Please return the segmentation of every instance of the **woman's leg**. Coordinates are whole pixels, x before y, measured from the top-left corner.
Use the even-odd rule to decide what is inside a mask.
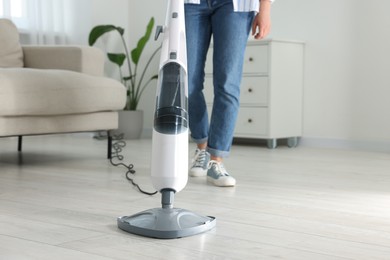
[[[242,74],[244,54],[248,37],[254,16],[254,12],[234,12],[233,9],[232,1],[227,1],[221,0],[224,4],[217,8],[214,13],[211,20],[213,31],[214,52],[213,57],[214,98],[212,115],[210,123],[208,146],[208,150],[213,158],[217,160],[228,156],[231,147],[239,106],[240,87]]]
[[[189,115],[189,124],[192,138],[198,145],[203,147],[207,144],[209,128],[207,108],[203,93],[204,81],[204,69],[207,53],[209,47],[211,35],[211,22],[210,17],[211,11],[209,7],[208,2],[203,0],[200,5],[194,4],[186,4],[185,9],[187,52],[188,79]]]

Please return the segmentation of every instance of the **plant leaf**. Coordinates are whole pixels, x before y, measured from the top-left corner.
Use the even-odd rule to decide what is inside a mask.
[[[112,62],[116,64],[120,67],[122,66],[126,58],[126,55],[122,53],[107,53],[108,59]]]
[[[124,34],[124,30],[123,28],[112,25],[98,25],[100,26],[95,26],[91,31],[89,35],[89,44],[90,46],[94,45],[99,38],[104,34],[111,31],[115,30],[122,35]]]
[[[143,37],[142,36],[138,42],[137,47],[131,51],[131,55],[133,63],[136,65],[138,64],[140,57],[146,44],[150,38],[152,30],[154,26],[154,18],[152,17],[149,22],[146,29],[145,35]]]

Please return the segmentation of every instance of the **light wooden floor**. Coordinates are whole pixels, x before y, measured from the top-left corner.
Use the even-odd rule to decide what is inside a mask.
[[[139,193],[126,182],[123,169],[112,167],[105,158],[106,143],[85,135],[63,136],[25,137],[24,152],[19,156],[16,151],[16,138],[0,138],[0,259],[95,259],[297,259],[301,260],[334,259],[360,259],[365,260],[390,259],[390,154],[300,147],[292,149],[283,146],[271,151],[265,147],[234,146],[231,157],[226,161],[226,166],[239,183],[235,188],[219,188],[206,184],[205,178],[190,179],[185,190],[177,194],[174,206],[217,217],[217,228],[205,234],[175,240],[159,240],[140,237],[120,231],[116,225],[116,217],[133,214],[143,210],[160,206],[160,196],[149,197]],[[149,181],[150,140],[129,141],[123,154],[126,162],[133,162],[137,171],[136,180],[146,189],[153,191]]]

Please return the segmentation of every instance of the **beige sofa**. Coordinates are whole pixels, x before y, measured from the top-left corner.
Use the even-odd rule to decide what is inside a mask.
[[[61,133],[97,131],[109,131],[118,127],[118,111],[124,108],[126,100],[126,91],[122,84],[115,80],[103,77],[104,61],[104,55],[99,49],[85,46],[20,46],[19,41],[19,35],[16,27],[10,20],[0,19],[0,137],[19,136],[18,148],[21,152],[22,144],[22,136]],[[108,157],[111,157],[111,138],[108,138]]]

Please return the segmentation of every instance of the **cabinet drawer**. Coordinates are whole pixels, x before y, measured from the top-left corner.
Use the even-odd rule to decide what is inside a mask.
[[[247,76],[242,78],[241,90],[240,101],[241,104],[246,104],[266,106],[268,103],[268,77]]]
[[[255,135],[266,135],[268,127],[268,108],[246,107],[241,107],[238,116],[235,131],[235,136],[238,137],[248,135],[254,136]]]
[[[268,45],[258,45],[254,46],[247,46],[245,52],[243,68],[243,73],[257,74],[268,75]],[[210,48],[207,55],[205,67],[205,74],[213,74],[213,48]]]
[[[264,45],[260,46],[247,46],[244,59],[244,65],[243,70],[244,74],[246,73],[250,73],[268,75],[268,45]]]
[[[242,104],[261,105],[266,106],[268,103],[268,77],[248,76],[242,78],[241,88],[240,103]],[[213,85],[213,80],[211,76],[207,76],[205,79],[204,88],[204,92],[206,103],[213,103],[213,92],[214,94]]]

